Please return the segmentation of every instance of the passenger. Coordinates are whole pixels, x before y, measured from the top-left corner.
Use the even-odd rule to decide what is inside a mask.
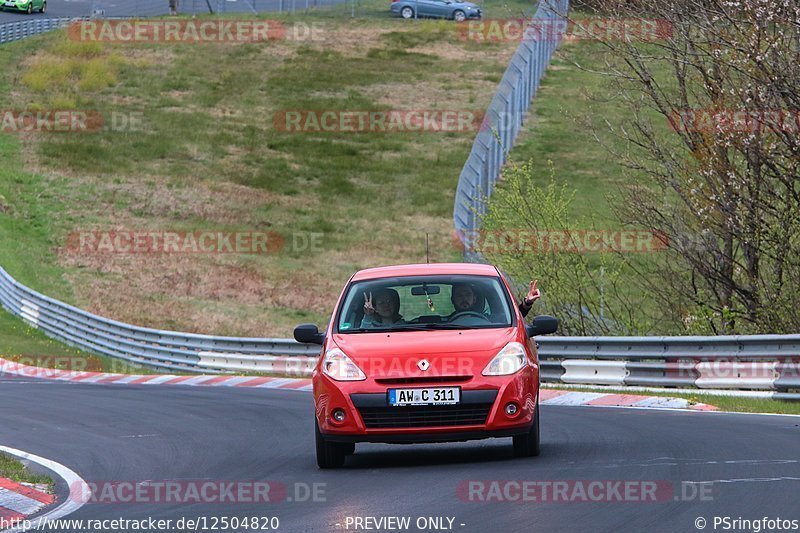
[[[378,328],[396,324],[406,324],[399,312],[400,302],[398,293],[393,289],[381,289],[370,294],[364,293],[364,316],[361,323],[361,328]]]
[[[526,317],[532,307],[533,303],[541,297],[540,290],[537,288],[538,280],[534,280],[529,282],[529,292],[519,305],[519,309],[523,317]]]

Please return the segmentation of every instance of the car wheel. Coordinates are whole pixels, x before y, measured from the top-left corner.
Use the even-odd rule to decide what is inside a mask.
[[[540,452],[540,435],[538,397],[534,412],[534,421],[530,429],[527,433],[513,437],[514,456],[518,457],[526,457],[539,456]]]
[[[466,16],[464,12],[460,10],[456,10],[453,15],[455,21],[460,22],[462,22],[466,20]]]
[[[316,455],[318,467],[322,469],[338,468],[344,465],[347,450],[349,445],[330,442],[326,441],[320,431],[315,418],[315,429]]]
[[[33,1],[31,0],[32,1],[28,4],[27,13],[29,15],[33,13]]]
[[[42,6],[40,10],[40,13],[44,13],[46,12],[47,4],[46,2],[43,2]]]
[[[410,7],[405,7],[401,10],[401,14],[402,18],[407,19],[413,18],[414,14],[414,10]]]

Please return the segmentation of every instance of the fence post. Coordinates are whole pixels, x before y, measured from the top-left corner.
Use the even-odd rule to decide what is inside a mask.
[[[505,153],[511,149],[523,123],[523,118],[538,90],[542,76],[560,39],[560,34],[552,31],[554,26],[568,10],[570,0],[543,0],[526,29],[522,40],[508,66],[486,113],[484,123],[491,136],[489,143],[484,145],[481,131],[476,135],[471,152],[461,171],[456,192],[453,218],[457,236],[474,235],[480,225],[480,216],[486,212],[486,203],[505,161]],[[476,157],[481,160],[478,180],[473,179],[473,161]],[[464,217],[464,198],[469,198],[472,213]],[[480,260],[479,254],[470,253],[465,249],[464,260]]]

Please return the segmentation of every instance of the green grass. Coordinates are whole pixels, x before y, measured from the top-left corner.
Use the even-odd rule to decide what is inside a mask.
[[[532,161],[530,176],[525,182],[545,190],[550,183],[570,194],[574,192],[566,213],[566,227],[540,227],[539,230],[556,229],[570,230],[591,229],[599,231],[648,230],[623,224],[616,209],[623,205],[631,191],[650,182],[643,172],[625,167],[617,154],[632,154],[636,149],[618,136],[610,133],[606,123],[617,129],[634,119],[634,111],[605,71],[620,59],[612,57],[604,45],[594,41],[565,41],[554,56],[531,108],[530,118],[524,125],[509,158],[516,163]],[[625,253],[624,258],[610,254],[589,253],[584,256],[591,271],[597,276],[602,266],[616,281],[615,287],[606,287],[606,301],[618,311],[614,334],[651,335],[710,334],[706,331],[692,331],[675,316],[664,316],[664,310],[637,280],[635,271],[653,272],[669,255],[662,248],[641,253]],[[651,109],[641,112],[650,121],[656,134],[664,139],[664,150],[678,137],[670,135],[667,121]],[[547,263],[530,254],[524,259],[510,262],[526,272],[521,277],[541,278],[544,274],[535,270],[536,266]],[[670,75],[664,62],[650,65],[660,85],[671,88]],[[599,289],[593,287],[581,297],[583,304],[597,312]],[[624,297],[628,309],[638,310],[632,316],[623,311],[623,306],[616,304],[615,289]],[[520,219],[525,213],[514,212],[498,220]],[[579,297],[575,297],[563,305],[576,308]],[[489,254],[489,259],[502,264],[504,257]],[[542,288],[547,293],[547,279],[542,279]],[[529,227],[520,221],[519,227]]]
[[[0,225],[0,265],[21,282],[41,292],[103,316],[143,326],[224,335],[288,337],[300,321],[325,324],[342,285],[357,268],[425,260],[425,233],[430,234],[432,261],[459,261],[459,252],[451,243],[451,213],[456,182],[475,132],[384,134],[288,133],[275,129],[273,115],[283,110],[485,109],[517,43],[479,44],[460,40],[451,21],[406,21],[390,16],[385,1],[361,2],[356,18],[343,6],[302,15],[267,15],[286,24],[318,22],[326,42],[283,41],[234,45],[128,45],[72,43],[59,31],[0,47],[0,89],[10,96],[6,109],[76,109],[141,115],[142,129],[100,133],[0,135]],[[66,248],[70,232],[113,228],[176,231],[269,231],[281,234],[286,242],[280,252],[264,255],[147,256],[74,256]],[[53,353],[51,341],[4,316],[1,350],[7,354]],[[532,4],[486,0],[484,7],[498,17],[517,16]],[[316,249],[302,245],[310,237],[319,239]],[[228,14],[228,18],[257,18]]]
[[[16,459],[4,453],[0,452],[0,478],[5,478],[20,483],[45,484],[52,488],[53,480],[48,476],[31,472]]]
[[[58,187],[65,184],[67,180],[46,181],[37,173],[26,171],[21,156],[27,147],[23,138],[9,134],[0,133],[0,197],[0,265],[24,284],[31,285],[48,296],[68,300],[73,296],[70,285],[64,282],[64,269],[59,266],[53,236],[59,233],[59,224],[69,224],[71,218],[64,216],[64,206],[58,196]],[[66,368],[82,358],[88,358],[87,369],[102,371],[143,371],[140,367],[106,357],[93,355],[69,347],[46,336],[0,308],[0,357],[33,365]],[[12,70],[20,51],[8,46],[0,46],[0,71]],[[5,93],[10,87],[7,78],[0,76],[0,89]]]
[[[353,8],[352,1],[316,9],[312,8],[305,12],[299,9],[305,5],[299,0],[296,4],[298,11],[295,15],[277,16],[281,20],[296,18],[303,20],[347,19],[354,14],[357,19],[384,19],[397,17],[389,12],[389,0],[358,0]],[[518,18],[532,16],[538,6],[538,2],[527,0],[477,0],[473,2],[481,7],[485,18]],[[269,18],[276,18],[275,13],[268,13]],[[230,18],[234,14],[228,14]]]
[[[27,325],[20,320],[3,310],[0,313],[0,358],[32,366],[77,371],[145,374],[158,373],[158,371],[122,360],[86,352],[49,338],[40,331]]]
[[[605,61],[610,59],[603,45],[590,41],[564,43],[556,53],[544,78],[532,108],[533,118],[523,128],[515,146],[510,152],[512,160],[521,161],[533,159],[536,164],[534,181],[542,187],[551,180],[550,160],[559,184],[577,192],[571,206],[572,217],[580,219],[590,215],[598,222],[610,227],[620,227],[619,223],[613,215],[612,206],[621,199],[619,193],[637,180],[603,144],[609,145],[618,151],[625,151],[624,143],[618,139],[602,135],[602,120],[617,125],[631,118],[631,110],[610,88],[609,79],[601,73]],[[589,124],[593,124],[601,134],[601,142],[597,141]]]
[[[763,398],[754,398],[705,394],[700,393],[694,394],[666,391],[634,391],[623,388],[612,388],[572,387],[565,385],[546,384],[545,388],[581,392],[589,392],[623,394],[679,398],[686,399],[693,403],[703,403],[716,406],[720,411],[758,413],[800,414],[800,401],[786,401]]]

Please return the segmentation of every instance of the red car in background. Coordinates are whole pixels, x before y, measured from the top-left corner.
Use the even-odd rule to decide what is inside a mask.
[[[554,317],[540,316],[526,326],[505,278],[494,266],[458,263],[393,266],[361,270],[351,277],[340,296],[327,331],[322,334],[314,324],[298,325],[293,334],[298,342],[322,344],[322,353],[312,376],[315,411],[316,454],[319,468],[341,467],[358,442],[411,443],[458,441],[495,437],[512,437],[516,456],[535,456],[539,454],[539,364],[533,336],[556,332],[558,322]]]

